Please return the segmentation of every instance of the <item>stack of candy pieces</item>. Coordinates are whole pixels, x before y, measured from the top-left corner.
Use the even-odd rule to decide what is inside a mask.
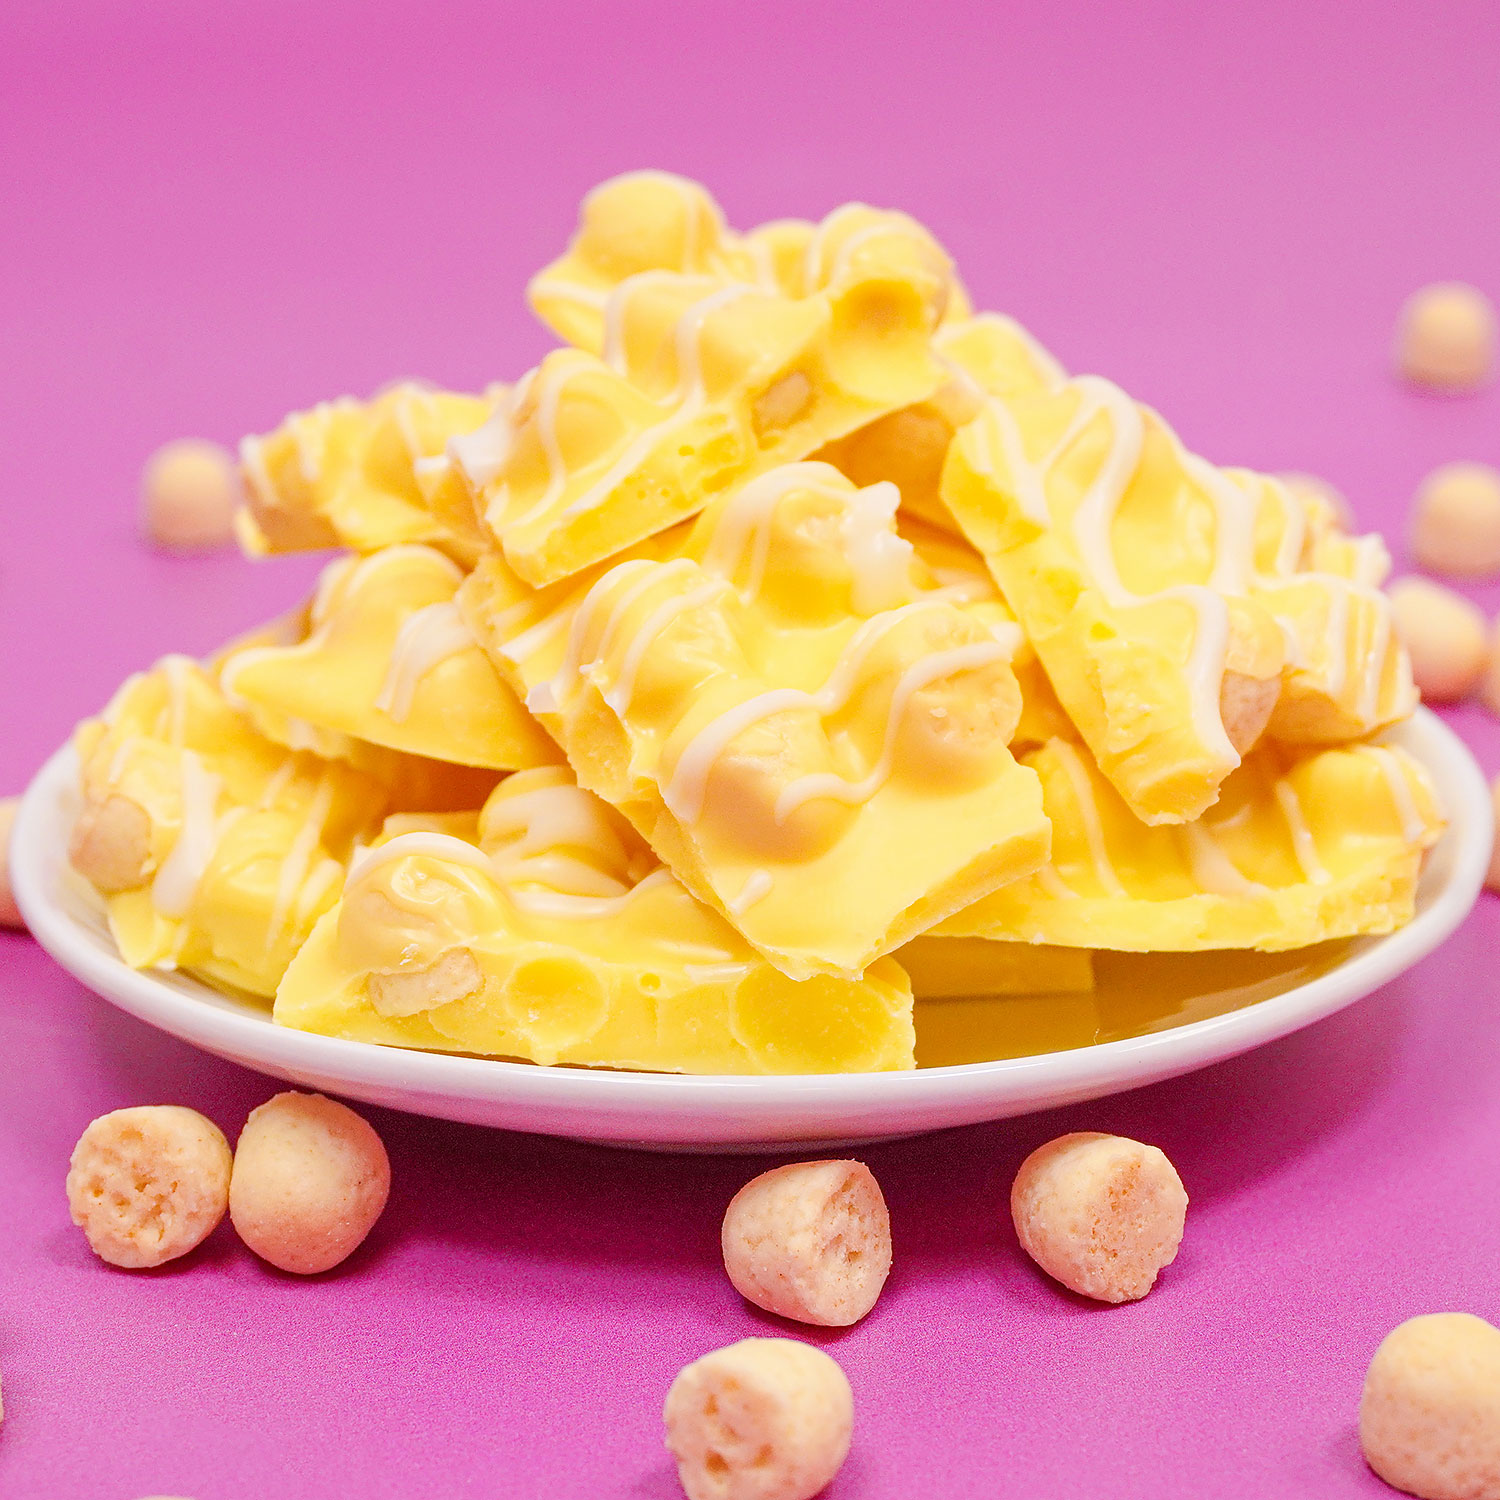
[[[1093,950],[1288,949],[1401,926],[1444,815],[1422,766],[1383,737],[1417,702],[1383,582],[1389,564],[1378,538],[1353,538],[1317,494],[1189,454],[1159,416],[1098,377],[1072,378],[1011,318],[974,310],[945,250],[909,216],[858,205],[737,234],[702,187],[658,172],[608,181],[586,198],[574,242],[531,283],[532,306],[567,343],[514,383],[469,396],[407,385],[322,405],[243,445],[242,543],[252,555],[340,547],[309,603],[202,665],[169,658],[78,731],[85,795],[73,864],[104,896],[123,956],[271,998],[279,1024],[373,1042],[574,1064],[699,1072],[856,1071],[914,1066],[912,996],[1086,991]]]

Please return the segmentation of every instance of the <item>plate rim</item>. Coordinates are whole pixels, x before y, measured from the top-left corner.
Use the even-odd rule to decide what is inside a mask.
[[[775,1075],[680,1074],[542,1067],[529,1063],[395,1048],[279,1027],[266,1015],[201,1001],[106,952],[48,890],[62,880],[66,844],[56,816],[77,772],[71,741],[50,756],[21,799],[12,839],[11,870],[16,899],[32,935],[57,963],[97,995],[147,1023],[205,1051],[275,1075],[341,1081],[352,1095],[420,1097],[422,1105],[395,1105],[440,1114],[445,1101],[459,1111],[450,1118],[483,1119],[462,1105],[489,1104],[520,1112],[539,1107],[587,1118],[577,1131],[521,1119],[504,1127],[553,1134],[583,1134],[602,1126],[610,1139],[680,1143],[674,1117],[696,1116],[716,1145],[739,1141],[751,1127],[810,1110],[860,1128],[885,1122],[904,1133],[988,1119],[1137,1087],[1237,1055],[1324,1018],[1383,986],[1439,946],[1466,918],[1480,894],[1489,864],[1494,823],[1488,784],[1468,748],[1451,728],[1423,707],[1389,736],[1417,756],[1433,775],[1448,814],[1445,877],[1408,925],[1371,940],[1332,969],[1279,994],[1223,1013],[1144,1035],[1024,1057],[875,1073]],[[655,1116],[658,1128],[640,1134],[641,1116]],[[904,1125],[914,1111],[934,1122]]]

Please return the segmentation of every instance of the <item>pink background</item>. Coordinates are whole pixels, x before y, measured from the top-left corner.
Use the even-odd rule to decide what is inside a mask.
[[[462,386],[517,374],[548,346],[520,300],[524,278],[562,245],[583,190],[624,167],[662,165],[708,180],[739,225],[861,197],[914,211],[953,248],[980,303],[1017,313],[1075,370],[1100,370],[1160,407],[1212,458],[1326,473],[1396,542],[1413,483],[1439,460],[1500,457],[1500,394],[1449,402],[1404,393],[1388,376],[1388,336],[1399,300],[1422,281],[1457,275],[1500,293],[1500,12],[1492,3],[956,4],[389,5],[12,0],[0,12],[0,783],[13,790],[127,672],[169,649],[201,651],[297,597],[316,563],[161,559],[133,538],[134,482],[152,447],[181,433],[232,440],[318,398],[414,373]],[[1444,951],[1364,1004],[1299,1036],[1193,1077],[1086,1108],[869,1150],[894,1212],[897,1268],[876,1313],[850,1333],[808,1336],[837,1354],[857,1393],[857,1437],[836,1500],[937,1496],[1359,1496],[1383,1490],[1361,1465],[1353,1424],[1362,1372],[1380,1336],[1409,1314],[1452,1307],[1500,1320],[1500,1067],[1493,964],[1500,917],[1490,898]],[[68,1223],[61,1189],[67,1151],[90,1116],[131,1102],[190,1102],[233,1133],[272,1085],[164,1039],[94,1000],[17,935],[0,938],[0,1494],[22,1500],[126,1500],[158,1492],[211,1500],[504,1495],[667,1500],[679,1491],[660,1443],[659,1403],[682,1362],[746,1334],[786,1331],[742,1305],[716,1266],[717,1220],[753,1161],[653,1157],[377,1115],[395,1164],[392,1208],[342,1272],[304,1283],[262,1267],[224,1229],[188,1261],[150,1275],[107,1270]],[[1147,1302],[1106,1311],[1059,1293],[1019,1256],[1003,1213],[1010,1175],[1031,1146],[1075,1127],[1122,1131],[1163,1145],[1194,1198],[1185,1250]],[[1475,709],[1454,715],[1490,771],[1500,762],[1500,731]]]

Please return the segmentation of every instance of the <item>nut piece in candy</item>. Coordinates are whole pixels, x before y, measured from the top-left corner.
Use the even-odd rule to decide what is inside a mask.
[[[1411,547],[1414,558],[1423,567],[1436,572],[1463,577],[1482,577],[1500,573],[1500,473],[1486,463],[1456,462],[1439,466],[1423,480],[1416,493],[1411,529]]]
[[[827,1326],[849,1326],[865,1316],[874,1305],[890,1271],[892,1255],[889,1213],[877,1181],[863,1163],[846,1159],[791,1164],[759,1175],[737,1193],[725,1214],[721,1235],[724,1265],[731,1282],[745,1298],[765,1310],[806,1323]]]
[[[0,927],[11,928],[24,928],[24,922],[14,897],[10,872],[10,845],[13,827],[20,800],[12,797],[0,800]]]
[[[1399,1325],[1381,1342],[1368,1370],[1360,1403],[1359,1428],[1362,1450],[1371,1468],[1389,1484],[1427,1500],[1496,1500],[1500,1495],[1500,1330],[1475,1316],[1460,1312],[1417,1316]]]
[[[129,1268],[153,1267],[186,1254],[207,1237],[223,1218],[228,1202],[232,1161],[227,1139],[213,1123],[195,1111],[181,1106],[161,1105],[120,1109],[99,1117],[88,1126],[72,1153],[66,1186],[72,1220],[82,1228],[96,1254],[112,1265]]]
[[[1458,281],[1426,285],[1408,298],[1400,313],[1395,354],[1399,371],[1413,384],[1448,393],[1468,392],[1486,383],[1493,369],[1496,339],[1496,315],[1491,301],[1475,287]]]
[[[1467,695],[1483,676],[1489,657],[1485,618],[1472,603],[1450,590],[1423,578],[1407,577],[1392,585],[1390,595],[1396,627],[1410,655],[1413,679],[1423,698],[1434,703],[1454,701]]]
[[[685,1367],[674,1380],[665,1402],[666,1445],[676,1458],[680,1480],[689,1500],[809,1500],[832,1480],[848,1455],[852,1435],[853,1403],[848,1380],[836,1362],[821,1350],[795,1340],[750,1338],[710,1353]]]
[[[346,1106],[323,1096],[288,1091],[274,1097],[251,1113],[237,1143],[229,1200],[230,1217],[243,1242],[258,1256],[283,1270],[305,1275],[320,1272],[339,1264],[364,1240],[387,1203],[391,1173],[386,1150],[371,1125]]]
[[[167,443],[149,458],[143,474],[141,497],[141,529],[146,538],[161,548],[174,551],[204,551],[226,546],[233,538],[233,517],[240,500],[238,473],[233,457],[221,445],[202,440],[186,439]]]
[[[1024,1162],[1012,1187],[1011,1211],[1021,1246],[1050,1276],[1079,1294],[1112,1304],[1140,1298],[1152,1289],[1160,1270],[1174,1261],[1182,1238],[1188,1198],[1176,1170],[1160,1149],[1121,1137],[1087,1132],[1064,1135],[1035,1150]]]
[[[71,866],[101,892],[112,894],[138,887],[146,881],[151,853],[151,822],[145,810],[131,798],[115,793],[102,798],[90,798],[81,810],[70,835],[68,855]]]

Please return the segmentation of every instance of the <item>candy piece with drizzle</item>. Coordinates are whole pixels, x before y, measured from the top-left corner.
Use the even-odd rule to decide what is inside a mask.
[[[74,739],[82,768],[83,803],[70,841],[71,864],[104,896],[109,924],[123,959],[132,966],[187,970],[221,984],[268,997],[317,917],[335,902],[354,841],[372,836],[389,801],[386,787],[349,766],[291,752],[263,737],[222,696],[208,672],[187,658],[170,657],[124,684],[101,717],[82,723]]]
[[[1421,859],[1445,826],[1441,804],[1423,766],[1400,748],[1378,744],[1294,751],[1268,744],[1254,751],[1225,782],[1216,808],[1191,825],[1146,827],[1133,815],[1082,744],[1058,739],[1021,757],[1039,776],[1053,830],[1053,855],[1045,869],[974,904],[937,928],[939,934],[1134,951],[1185,951],[1232,948],[1283,950],[1356,935],[1391,931],[1411,918]]]
[[[480,395],[452,393],[405,381],[363,403],[347,396],[289,415],[273,433],[246,438],[241,445],[241,468],[247,504],[236,519],[242,548],[252,556],[342,546],[364,553],[400,543],[430,543],[469,566],[485,543],[467,486],[446,454],[449,440],[477,430],[509,396],[500,386]]]
[[[689,895],[618,812],[578,787],[564,768],[519,772],[500,785],[477,816],[393,820],[377,843],[354,864],[341,903],[323,917],[280,985],[274,1015],[280,1025],[365,1041],[524,1058],[534,1061],[691,1072],[786,1073],[908,1068],[914,1065],[910,985],[895,962],[878,960],[861,978],[791,981],[767,963],[717,914]]]
[[[1288,641],[1267,607],[1251,596],[1255,504],[1240,484],[1185,450],[1161,418],[1107,382],[1090,375],[1042,392],[992,396],[952,443],[943,472],[942,499],[987,563],[1034,645],[1063,706],[1132,811],[1146,824],[1191,822],[1213,804],[1224,779],[1260,737],[1278,702]]]
[[[560,603],[555,615],[492,647],[493,656],[566,752],[582,783],[622,810],[691,890],[726,914],[749,941],[792,978],[821,973],[850,975],[973,899],[1039,866],[1049,833],[1035,782],[1007,750],[1021,710],[1010,659],[1021,647],[1020,632],[1001,603],[965,607],[937,583],[893,525],[899,496],[889,483],[860,490],[827,464],[784,465],[714,502],[673,557],[627,559]]]
[[[943,306],[943,289],[927,258],[898,239],[877,241],[838,284],[799,298],[742,284],[665,271],[632,275],[609,294],[601,356],[578,350],[557,350],[519,384],[512,403],[479,432],[452,445],[452,453],[475,492],[477,505],[515,572],[537,588],[578,572],[702,510],[714,497],[901,407],[926,399],[949,378],[930,346]]]
[[[220,665],[220,682],[230,701],[248,712],[265,734],[295,748],[310,748],[325,756],[359,760],[351,739],[465,766],[511,769],[556,762],[560,753],[497,674],[466,625],[458,601],[465,575],[447,556],[433,548],[414,544],[386,548],[368,556],[339,559],[325,569],[306,615],[305,629],[293,629],[292,640],[248,646],[228,653]]]

